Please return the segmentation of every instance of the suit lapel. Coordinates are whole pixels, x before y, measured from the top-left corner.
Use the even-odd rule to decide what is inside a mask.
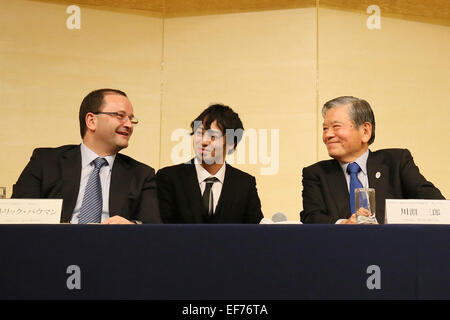
[[[63,222],[69,222],[73,213],[76,203],[79,191],[79,187],[81,178],[81,151],[79,145],[78,147],[71,149],[64,154],[63,155],[60,160],[60,164],[62,172],[62,190],[63,206],[63,210],[61,220]]]
[[[369,187],[373,188],[375,189],[376,205],[376,215],[378,222],[383,223],[385,214],[385,199],[389,197],[388,190],[389,192],[389,169],[386,165],[382,163],[376,158],[372,152],[370,152],[367,162],[367,171],[368,175]]]
[[[228,212],[233,212],[229,206],[236,202],[234,198],[234,192],[238,186],[233,185],[234,168],[227,164],[226,165],[224,180],[220,196],[216,208],[215,213],[218,214],[222,211],[222,214],[226,214]]]
[[[109,195],[109,210],[110,216],[124,214],[121,210],[126,210],[125,203],[129,196],[129,192],[132,175],[131,175],[129,170],[130,166],[125,162],[120,154],[117,154],[113,164],[113,168],[111,174],[110,188]]]
[[[202,211],[203,212],[202,196],[195,166],[193,158],[189,164],[184,164],[182,172],[183,186],[185,186],[185,192],[188,203],[189,203],[188,208],[183,209],[185,210],[192,209],[189,213],[194,219],[194,220],[199,222],[203,221]]]
[[[350,207],[348,186],[346,182],[346,179],[342,169],[338,161],[334,159],[331,163],[331,167],[327,175],[328,184],[329,188],[334,195],[335,203],[337,212],[339,218],[348,219],[350,216]]]

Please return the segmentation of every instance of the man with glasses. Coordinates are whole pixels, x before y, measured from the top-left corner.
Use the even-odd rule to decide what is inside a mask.
[[[113,89],[100,89],[89,93],[82,101],[79,112],[80,133],[83,141],[80,145],[67,145],[56,148],[41,148],[35,149],[30,161],[23,171],[13,189],[12,198],[63,198],[61,222],[78,224],[93,223],[114,224],[161,223],[157,199],[155,173],[154,169],[127,156],[120,154],[119,151],[127,147],[134,128],[138,121],[134,116],[132,105],[124,92]]]
[[[256,182],[254,177],[225,163],[226,154],[234,151],[243,134],[243,125],[238,115],[230,107],[219,104],[208,106],[191,124],[195,157],[190,162],[167,167],[160,169],[157,174],[158,194],[162,220],[166,223],[259,223],[263,217],[260,200],[256,188]]]

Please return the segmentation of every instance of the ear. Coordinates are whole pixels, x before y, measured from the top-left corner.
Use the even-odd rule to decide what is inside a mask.
[[[359,129],[361,134],[361,139],[363,143],[368,143],[372,135],[372,124],[368,122],[366,122],[362,124]]]
[[[86,125],[88,131],[92,131],[95,132],[97,124],[97,117],[92,113],[88,112],[85,117],[85,121]]]

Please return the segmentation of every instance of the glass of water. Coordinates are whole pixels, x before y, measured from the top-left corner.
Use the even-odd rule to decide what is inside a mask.
[[[355,191],[355,198],[356,218],[357,224],[377,224],[376,215],[375,190],[376,189],[370,188],[356,188]]]

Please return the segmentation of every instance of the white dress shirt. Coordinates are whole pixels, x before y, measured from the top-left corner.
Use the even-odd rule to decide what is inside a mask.
[[[217,181],[213,184],[211,189],[213,194],[213,207],[214,213],[217,206],[220,196],[223,185],[225,174],[226,167],[225,162],[219,170],[215,175],[211,175],[206,169],[202,167],[199,161],[198,161],[196,157],[194,161],[197,174],[198,181],[202,196],[207,184],[204,180],[210,177],[215,177],[220,181]]]
[[[81,176],[79,192],[78,196],[72,217],[70,222],[73,224],[78,224],[78,219],[80,212],[85,190],[89,177],[91,173],[94,169],[94,165],[93,160],[99,157],[96,153],[90,150],[83,142],[80,147],[81,151]],[[99,174],[101,183],[103,204],[101,220],[102,222],[109,218],[109,193],[110,187],[111,173],[115,158],[116,155],[112,155],[104,157],[108,164],[103,166],[100,170]]]

